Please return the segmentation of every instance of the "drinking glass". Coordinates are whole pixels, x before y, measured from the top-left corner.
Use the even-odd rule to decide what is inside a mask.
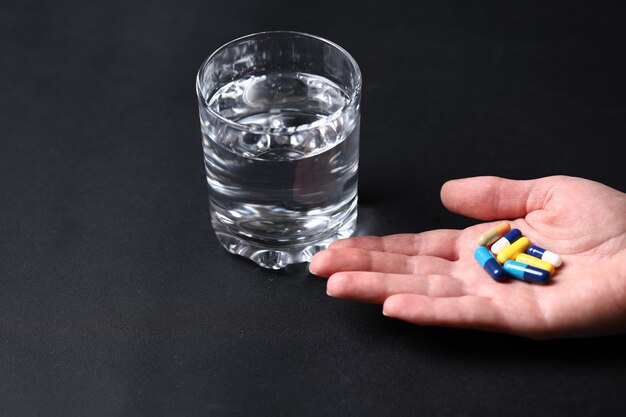
[[[361,74],[357,63],[344,49],[329,41],[309,34],[282,31],[252,34],[232,41],[217,49],[200,67],[196,80],[206,173],[209,190],[211,222],[219,242],[231,253],[247,257],[265,268],[278,269],[290,264],[309,261],[316,252],[327,247],[334,240],[350,236],[356,228],[361,80]]]

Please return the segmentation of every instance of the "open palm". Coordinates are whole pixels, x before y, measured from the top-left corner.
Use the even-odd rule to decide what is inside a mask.
[[[494,282],[473,258],[477,237],[497,223],[484,223],[461,230],[436,230],[415,234],[405,234],[382,237],[368,236],[339,240],[313,258],[310,267],[312,274],[328,277],[327,289],[330,296],[382,304],[385,315],[421,325],[464,327],[511,333],[533,338],[579,337],[609,334],[626,330],[626,195],[604,185],[580,178],[554,176],[535,180],[517,181],[494,177],[479,177],[450,181],[441,188],[442,203],[451,211],[482,220],[510,219],[511,227],[517,228],[535,244],[560,254],[564,261],[549,285],[539,285],[513,280],[502,283]]]

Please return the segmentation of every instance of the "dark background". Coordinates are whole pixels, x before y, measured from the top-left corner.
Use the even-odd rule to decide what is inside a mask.
[[[327,298],[324,280],[309,275],[302,266],[275,273],[222,251],[210,228],[194,83],[198,66],[215,48],[236,37],[262,30],[288,29],[309,32],[335,41],[353,54],[363,71],[359,234],[383,234],[464,227],[476,222],[446,212],[439,200],[439,186],[449,178],[490,174],[522,179],[557,174],[588,177],[626,192],[623,143],[626,130],[626,36],[624,8],[583,2],[417,2],[371,1],[357,2],[231,1],[2,2],[0,12],[0,416],[513,416],[623,416],[626,412],[626,336],[540,342],[475,331],[418,327],[383,317],[380,307]]]

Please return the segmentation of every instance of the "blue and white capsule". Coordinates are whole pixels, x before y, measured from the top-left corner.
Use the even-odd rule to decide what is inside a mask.
[[[520,262],[508,260],[504,263],[503,267],[507,274],[519,280],[543,284],[545,284],[549,282],[551,276],[549,272]]]
[[[562,263],[561,257],[557,254],[553,252],[544,249],[535,245],[531,245],[527,248],[526,253],[530,255],[540,259],[551,264],[555,267],[559,267]]]
[[[512,229],[501,238],[494,243],[491,247],[491,252],[496,255],[505,247],[511,244],[521,237],[523,235],[519,229]]]
[[[474,251],[474,256],[477,261],[484,270],[496,281],[501,281],[505,279],[506,275],[503,268],[497,261],[490,251],[484,246],[480,246]]]

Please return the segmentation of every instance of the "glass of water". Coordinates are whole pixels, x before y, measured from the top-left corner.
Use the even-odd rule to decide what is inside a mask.
[[[196,84],[202,133],[206,174],[209,187],[211,223],[218,239],[229,252],[246,257],[266,268],[278,269],[290,264],[309,261],[316,252],[327,247],[333,240],[350,236],[355,231],[357,212],[357,190],[361,81],[361,73],[355,60],[340,46],[318,37],[298,32],[264,32],[239,38],[219,48],[200,67]]]

